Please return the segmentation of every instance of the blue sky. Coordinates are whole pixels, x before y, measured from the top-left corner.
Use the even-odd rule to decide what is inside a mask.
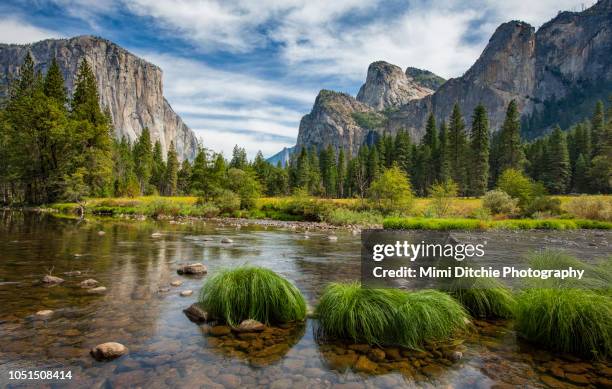
[[[172,1],[128,0],[4,0],[0,5],[0,43],[26,43],[52,37],[67,37],[86,34],[98,35],[113,41],[162,68],[164,72],[164,92],[173,107],[196,133],[206,147],[229,154],[235,143],[245,146],[251,158],[259,149],[267,156],[295,143],[300,117],[309,112],[319,90],[325,88],[355,94],[364,80],[368,64],[377,60],[385,60],[401,67],[413,66],[430,70],[446,78],[460,76],[479,56],[493,31],[502,22],[516,19],[526,21],[537,27],[556,15],[559,10],[579,10],[585,1],[567,0],[466,1],[384,0],[262,0],[246,1],[178,0]]]

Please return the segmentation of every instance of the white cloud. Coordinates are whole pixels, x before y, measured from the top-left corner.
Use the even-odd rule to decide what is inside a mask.
[[[0,43],[21,44],[30,43],[51,38],[60,38],[62,35],[56,32],[30,25],[15,17],[11,17],[4,19],[0,19]]]

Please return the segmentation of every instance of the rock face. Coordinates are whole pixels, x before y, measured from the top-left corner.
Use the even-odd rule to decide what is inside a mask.
[[[527,23],[516,21],[507,22],[498,27],[480,57],[464,75],[442,83],[433,94],[401,102],[398,84],[405,85],[406,81],[397,81],[397,67],[379,62],[372,64],[368,72],[368,79],[360,91],[356,102],[350,96],[329,91],[321,91],[310,114],[304,116],[300,124],[297,147],[324,147],[330,144],[335,147],[341,146],[355,154],[361,144],[370,139],[370,132],[395,134],[399,129],[406,129],[415,141],[419,141],[424,134],[427,117],[431,111],[438,121],[448,120],[454,104],[458,102],[469,129],[473,109],[481,103],[486,107],[492,131],[501,128],[508,103],[515,99],[528,126],[524,127],[526,137],[534,137],[554,124],[542,120],[536,125],[531,119],[543,116],[555,121],[556,114],[541,114],[551,107],[559,107],[558,101],[566,99],[574,104],[563,104],[589,110],[573,112],[577,121],[590,115],[593,105],[583,99],[608,95],[612,83],[612,0],[601,0],[592,7],[581,12],[562,12],[537,31]],[[355,112],[368,112],[369,106],[358,102],[366,102],[377,109],[401,104],[398,109],[388,111],[378,126],[365,126],[354,121]],[[426,85],[427,75],[418,69],[408,68],[406,72],[409,85],[434,86],[441,80]]]
[[[275,166],[280,162],[282,167],[285,167],[289,161],[293,152],[294,152],[295,148],[296,147],[288,147],[290,148],[284,147],[281,151],[267,159],[268,160],[266,161]]]
[[[297,143],[298,149],[303,146],[321,148],[330,144],[336,148],[343,147],[351,153],[355,153],[363,142],[369,130],[356,121],[355,114],[371,114],[375,111],[369,106],[358,101],[350,95],[327,90],[320,90],[311,112],[303,117],[300,123]]]
[[[416,68],[412,67],[407,67],[405,74],[417,84],[423,87],[430,89],[434,91],[438,89],[446,80],[430,71]]]
[[[371,64],[368,69],[366,81],[360,89],[357,95],[357,100],[368,105],[376,110],[380,110],[400,106],[411,100],[420,99],[433,93],[433,90],[424,87],[416,83],[403,72],[401,68],[383,61],[378,61]]]
[[[162,69],[130,53],[116,44],[101,38],[89,36],[80,36],[68,39],[50,39],[27,45],[14,45],[0,44],[0,99],[6,96],[10,81],[16,77],[25,55],[29,51],[33,57],[37,70],[46,71],[53,57],[56,58],[65,78],[67,90],[72,93],[78,66],[83,58],[87,59],[97,79],[101,105],[110,111],[117,139],[124,136],[133,141],[139,136],[143,128],[148,127],[153,141],[159,140],[165,155],[171,141],[173,141],[179,157],[193,159],[197,149],[197,140],[194,134],[173,110],[163,95]]]

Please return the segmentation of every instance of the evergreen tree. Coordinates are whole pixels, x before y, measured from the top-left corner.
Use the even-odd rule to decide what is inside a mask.
[[[338,154],[337,179],[337,185],[336,190],[339,197],[341,198],[345,197],[345,184],[347,173],[347,169],[344,150],[341,146]]]
[[[588,175],[589,171],[589,167],[583,154],[580,154],[576,160],[574,176],[573,190],[579,193],[585,193],[589,191],[589,180]]]
[[[323,190],[321,183],[321,174],[319,161],[318,156],[317,150],[313,147],[308,152],[308,171],[309,175],[308,178],[308,192],[312,195],[320,195]]]
[[[208,200],[212,197],[212,193],[208,164],[208,159],[206,154],[206,150],[202,147],[200,147],[193,162],[191,169],[191,179],[190,192],[203,197]]]
[[[567,191],[570,181],[570,173],[571,175],[569,156],[565,135],[557,125],[548,139],[547,146],[547,153],[548,157],[547,170],[545,185],[550,192],[556,194],[564,193]]]
[[[46,96],[56,100],[55,101],[63,107],[66,103],[67,97],[66,89],[64,85],[64,78],[59,67],[55,58],[53,58],[44,80],[44,92]]]
[[[512,100],[508,106],[505,119],[500,132],[499,155],[499,171],[502,172],[509,168],[520,170],[523,170],[525,161],[520,132],[520,116],[516,101]]]
[[[472,160],[470,166],[470,194],[476,196],[481,196],[486,192],[488,184],[489,174],[489,127],[487,113],[485,108],[481,103],[475,108],[472,120],[471,141],[470,143]]]
[[[140,192],[144,194],[149,192],[149,184],[151,177],[153,165],[153,155],[152,144],[149,129],[145,127],[134,146],[133,152],[135,165],[135,173],[140,185]]]
[[[336,163],[336,156],[334,148],[329,144],[328,147],[322,150],[321,150],[319,158],[320,168],[324,192],[327,197],[332,197],[336,196],[337,181],[338,171]]]
[[[465,124],[459,108],[458,104],[454,104],[450,120],[448,141],[449,147],[449,156],[451,177],[458,186],[461,194],[465,194],[467,186],[467,136],[465,132]]]
[[[595,109],[593,115],[591,119],[591,131],[593,143],[593,152],[596,156],[601,150],[601,145],[604,140],[605,124],[604,105],[602,101],[598,100],[596,104]]]
[[[411,172],[412,158],[412,146],[410,136],[408,132],[400,128],[395,138],[394,153],[394,157],[393,159],[404,173],[409,176]]]
[[[369,186],[371,182],[372,182],[378,178],[380,171],[380,161],[377,147],[370,147],[367,162],[367,185]]]
[[[164,194],[169,196],[173,196],[177,194],[178,182],[178,176],[179,164],[177,154],[175,150],[174,144],[171,140],[167,155],[167,161],[165,173],[165,190]]]
[[[16,83],[16,87],[13,91],[13,98],[21,97],[22,96],[27,95],[31,96],[34,91],[36,76],[34,68],[34,62],[29,51],[25,56],[24,61],[19,70],[18,80]]]
[[[164,180],[165,176],[165,164],[163,158],[162,146],[159,140],[154,143],[153,152],[152,166],[150,184],[159,194],[164,194],[165,184],[166,184]]]
[[[230,162],[229,167],[243,170],[247,168],[248,164],[247,155],[245,149],[235,145],[232,154],[232,158]]]
[[[182,161],[181,167],[177,175],[177,192],[180,194],[188,194],[190,190],[191,178],[192,173],[191,164],[188,159]]]
[[[450,171],[449,144],[449,139],[448,130],[445,120],[440,124],[439,133],[439,153],[438,151],[439,167],[438,178],[439,182],[445,182],[450,179],[451,175]]]

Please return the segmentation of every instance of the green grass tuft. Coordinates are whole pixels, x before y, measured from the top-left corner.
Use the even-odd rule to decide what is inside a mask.
[[[384,220],[383,225],[385,229],[422,230],[476,230],[497,229],[520,230],[531,230],[535,229],[548,230],[600,229],[607,230],[612,228],[612,223],[608,222],[592,220],[568,219],[526,219],[484,220],[461,218],[429,218],[411,217],[409,218],[389,218]]]
[[[475,279],[457,279],[451,285],[450,290],[450,294],[460,302],[468,311],[473,317],[488,318],[509,318],[513,317],[516,306],[516,300],[511,290],[504,285],[499,280],[492,278],[477,278]]]
[[[236,325],[247,319],[254,319],[267,324],[277,324],[304,320],[306,313],[306,303],[301,293],[296,287],[273,271],[258,267],[245,266],[221,271],[207,280],[200,293],[199,302],[212,317],[223,320],[230,325]]]
[[[483,221],[475,219],[455,218],[424,218],[416,217],[414,218],[389,218],[384,220],[383,225],[385,229],[396,229],[419,230],[469,230],[486,229],[488,225]]]
[[[612,298],[606,295],[587,290],[573,289],[529,289],[519,294],[517,301],[516,320],[516,327],[520,335],[530,341],[554,350],[606,359],[612,354]]]
[[[332,283],[324,291],[316,311],[323,334],[327,337],[343,339],[355,342],[365,342],[369,344],[388,345],[393,344],[411,348],[418,348],[427,340],[443,340],[465,326],[466,312],[455,300],[442,292],[432,291],[407,292],[395,289],[377,289],[363,288],[357,283]]]

